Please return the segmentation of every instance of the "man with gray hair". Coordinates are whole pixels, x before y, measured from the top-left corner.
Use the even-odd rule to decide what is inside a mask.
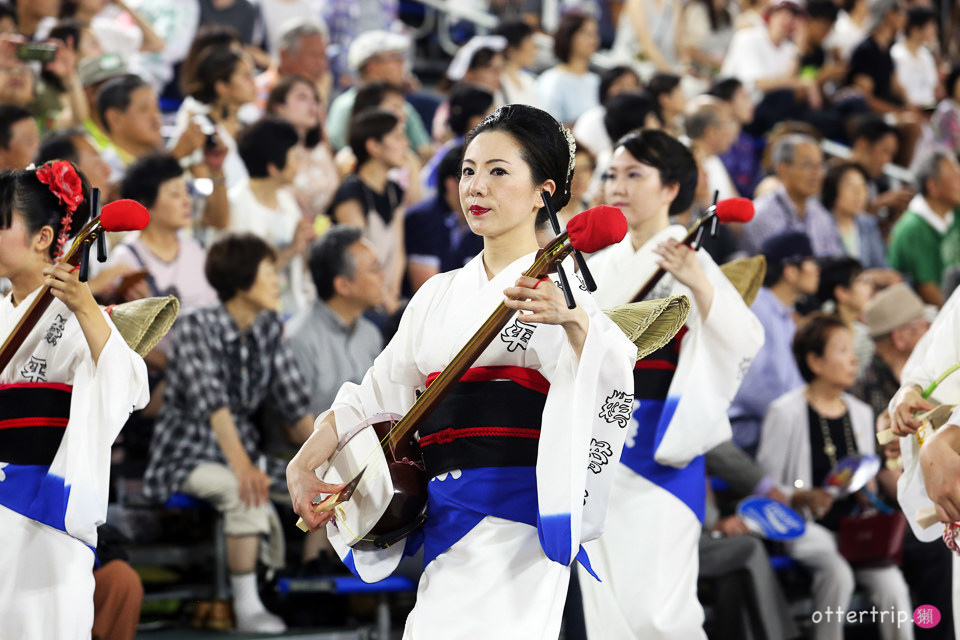
[[[733,115],[733,110],[731,104],[710,96],[702,96],[689,106],[685,120],[685,127],[693,149],[707,178],[707,187],[711,198],[715,192],[719,192],[719,199],[733,198],[739,195],[726,168],[718,156],[727,152],[739,135],[740,127]]]
[[[326,25],[317,18],[294,18],[283,23],[275,45],[276,55],[270,67],[256,78],[259,104],[265,105],[269,93],[282,77],[299,74],[314,83],[321,98],[321,107],[325,109],[331,94],[333,79],[326,53],[329,37]]]
[[[891,234],[888,256],[891,265],[910,279],[921,298],[927,303],[942,306],[944,299],[941,286],[946,269],[960,264],[960,164],[951,152],[938,149],[923,157],[917,166],[916,175],[920,192],[911,201],[904,215],[898,220]]]
[[[382,337],[377,327],[362,315],[383,301],[384,273],[374,249],[363,237],[360,229],[348,226],[337,226],[322,236],[311,249],[308,264],[318,296],[311,308],[302,310],[289,321],[286,331],[293,355],[308,382],[308,393],[311,399],[310,409],[316,416],[330,407],[341,385],[347,381],[359,383],[382,349]]]
[[[788,134],[779,139],[773,147],[772,163],[782,186],[755,199],[755,215],[752,221],[744,225],[741,240],[741,249],[752,255],[758,253],[763,243],[767,238],[786,231],[798,231],[806,233],[810,237],[815,257],[845,255],[831,215],[819,201],[824,175],[823,157],[818,143],[813,137],[803,134]]]

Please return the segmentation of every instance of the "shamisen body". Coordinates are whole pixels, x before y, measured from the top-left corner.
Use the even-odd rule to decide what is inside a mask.
[[[556,284],[521,276],[536,256],[535,220],[544,189],[552,194],[558,209],[569,199],[569,146],[559,124],[544,111],[513,104],[498,110],[473,131],[466,145],[460,188],[461,203],[472,231],[484,237],[484,251],[462,269],[430,278],[409,303],[397,333],[359,385],[344,385],[331,409],[318,418],[315,432],[288,467],[288,482],[295,509],[314,529],[327,522],[309,507],[313,496],[338,489],[320,482],[314,471],[330,458],[340,438],[357,424],[378,413],[405,414],[433,374],[441,371],[499,303],[524,311],[511,320],[422,427],[419,433],[429,482],[428,520],[421,533],[383,551],[358,551],[342,546],[337,529],[327,528],[347,565],[365,580],[375,580],[390,573],[404,553],[424,544],[425,569],[403,637],[416,639],[493,637],[557,638],[571,561],[582,556],[579,543],[599,535],[632,400],[632,368],[637,350],[585,292],[575,286],[576,309],[568,309]]]
[[[604,179],[604,202],[622,209],[630,227],[624,240],[595,255],[589,265],[598,286],[595,298],[604,307],[629,303],[660,266],[667,272],[648,297],[685,294],[693,301],[687,322],[670,344],[635,364],[634,381],[636,396],[624,450],[620,458],[605,534],[586,546],[602,584],[579,572],[589,639],[703,639],[703,611],[697,598],[698,544],[705,507],[705,473],[703,453],[732,436],[725,412],[749,363],[763,343],[763,328],[709,255],[678,243],[686,234],[684,227],[669,224],[668,216],[690,208],[697,179],[696,162],[688,149],[667,134],[653,129],[620,139]]]
[[[70,163],[57,161],[33,170],[0,173],[0,277],[10,278],[13,291],[0,301],[0,343],[7,340],[47,284],[54,298],[0,373],[0,530],[3,534],[0,556],[0,638],[90,638],[93,619],[93,570],[98,524],[105,521],[111,446],[131,411],[145,405],[148,399],[146,369],[142,359],[132,351],[69,264],[56,262],[67,240],[81,228],[89,210],[84,201],[90,190]]]

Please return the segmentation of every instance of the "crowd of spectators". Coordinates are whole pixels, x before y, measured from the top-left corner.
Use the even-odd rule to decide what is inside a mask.
[[[960,11],[948,0],[607,0],[480,3],[500,19],[489,35],[467,24],[455,56],[440,54],[430,36],[415,41],[397,0],[21,0],[0,5],[0,169],[17,169],[56,158],[72,160],[103,193],[103,202],[132,197],[150,209],[151,223],[140,233],[111,237],[110,261],[94,268],[90,283],[102,303],[173,294],[180,299],[181,315],[172,333],[148,356],[153,400],[136,423],[147,430],[145,494],[158,502],[179,491],[206,500],[223,513],[240,629],[278,631],[284,623],[261,606],[254,576],[261,535],[275,541],[273,560],[283,563],[282,542],[270,493],[284,490],[282,453],[302,441],[343,382],[359,381],[390,336],[405,303],[431,275],[464,266],[483,246],[464,224],[458,193],[463,137],[497,106],[515,101],[543,108],[572,130],[578,141],[572,202],[560,212],[561,224],[601,199],[615,140],[638,128],[661,128],[692,148],[701,174],[693,205],[676,219],[692,223],[718,196],[754,199],[754,220],[725,228],[708,246],[718,263],[757,254],[767,257],[766,279],[752,307],[766,330],[766,344],[748,370],[729,414],[735,442],[770,493],[818,522],[787,552],[813,574],[814,605],[846,604],[858,581],[880,607],[936,603],[949,618],[949,593],[930,593],[931,571],[852,568],[835,549],[840,520],[865,508],[863,500],[834,501],[818,488],[837,457],[874,450],[873,436],[911,350],[960,279]],[[894,463],[871,488],[877,501],[896,508]],[[308,562],[329,553],[322,539],[310,540],[302,556]],[[722,520],[706,527],[727,536],[743,532]],[[422,71],[423,62],[446,64],[441,79]],[[904,553],[921,553],[908,531]]]

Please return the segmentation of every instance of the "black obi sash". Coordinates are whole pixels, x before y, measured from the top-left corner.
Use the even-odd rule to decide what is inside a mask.
[[[59,447],[69,418],[72,389],[70,385],[51,383],[17,383],[0,385],[0,461],[17,465],[50,465]]]
[[[667,344],[644,358],[636,362],[634,370],[634,380],[635,398],[639,400],[665,400],[677,369],[682,341],[687,331],[685,325]]]
[[[419,442],[428,478],[456,469],[528,466],[536,466],[541,422],[549,384],[536,370],[506,366],[502,367],[481,367],[469,369],[436,408],[419,430]],[[428,386],[435,377],[433,373],[427,380]]]

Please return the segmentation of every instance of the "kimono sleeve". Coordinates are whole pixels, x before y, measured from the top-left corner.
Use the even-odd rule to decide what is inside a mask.
[[[677,371],[668,393],[667,407],[676,402],[675,412],[654,454],[655,460],[661,464],[682,468],[717,445],[733,437],[726,413],[752,360],[763,345],[764,331],[761,323],[745,304],[739,293],[711,259],[703,254],[701,264],[714,288],[712,304],[705,321],[698,308],[695,318],[686,322],[690,329],[682,344]]]
[[[180,319],[176,328],[177,334],[170,360],[175,363],[174,374],[168,384],[175,385],[178,392],[182,394],[185,401],[184,405],[195,419],[204,423],[209,422],[211,414],[223,407],[229,407],[229,397],[218,366],[222,355],[203,326],[201,316],[197,314],[187,314]]]
[[[601,533],[633,405],[633,370],[638,349],[601,310],[589,294],[576,289],[576,301],[589,315],[589,328],[579,359],[561,327],[542,326],[538,331],[554,339],[530,341],[541,364],[541,372],[551,382],[543,414],[537,466],[538,528],[541,544],[548,557],[561,564],[569,564],[578,553],[581,542],[598,537]]]

